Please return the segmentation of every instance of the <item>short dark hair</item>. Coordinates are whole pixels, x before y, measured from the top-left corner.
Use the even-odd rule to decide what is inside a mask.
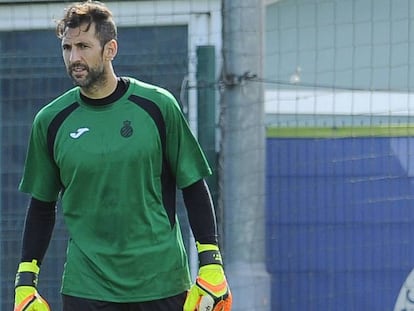
[[[113,18],[112,12],[100,1],[87,0],[89,1],[74,3],[66,8],[63,18],[57,22],[56,30],[56,34],[58,38],[62,39],[67,28],[76,28],[86,24],[85,32],[89,30],[91,24],[95,24],[95,33],[101,44],[103,46],[112,39],[117,39],[117,28]]]

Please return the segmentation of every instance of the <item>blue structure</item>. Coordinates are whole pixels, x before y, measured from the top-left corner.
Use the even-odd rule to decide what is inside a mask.
[[[346,138],[313,139],[290,138],[267,138],[267,179],[266,226],[268,269],[272,276],[272,310],[307,311],[333,311],[392,310],[401,286],[408,274],[414,266],[414,137],[352,137]]]

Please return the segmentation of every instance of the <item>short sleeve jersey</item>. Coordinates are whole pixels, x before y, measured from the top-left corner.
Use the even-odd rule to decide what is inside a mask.
[[[115,98],[99,105],[91,105],[84,101],[77,86],[70,90],[40,110],[34,119],[23,176],[19,189],[42,201],[54,201],[60,199],[64,218],[69,234],[68,248],[62,283],[62,293],[69,295],[93,299],[118,302],[134,302],[152,300],[171,296],[187,290],[191,283],[186,255],[175,210],[175,189],[185,187],[211,174],[211,170],[174,97],[166,90],[129,78],[121,78],[127,88]]]

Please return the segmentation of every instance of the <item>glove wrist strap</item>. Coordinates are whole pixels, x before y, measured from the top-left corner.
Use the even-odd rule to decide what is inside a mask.
[[[223,264],[220,252],[217,250],[206,250],[208,251],[204,251],[198,254],[199,262],[199,267],[200,267],[211,264],[217,264],[222,266]]]
[[[31,286],[36,288],[38,283],[38,275],[37,273],[29,272],[18,272],[16,275],[15,283],[15,287],[22,286]]]

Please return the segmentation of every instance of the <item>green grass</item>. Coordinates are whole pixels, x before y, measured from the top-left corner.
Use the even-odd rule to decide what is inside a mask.
[[[334,138],[357,137],[399,137],[414,136],[414,125],[391,125],[383,126],[361,127],[284,127],[268,127],[266,130],[267,137],[294,138]]]

